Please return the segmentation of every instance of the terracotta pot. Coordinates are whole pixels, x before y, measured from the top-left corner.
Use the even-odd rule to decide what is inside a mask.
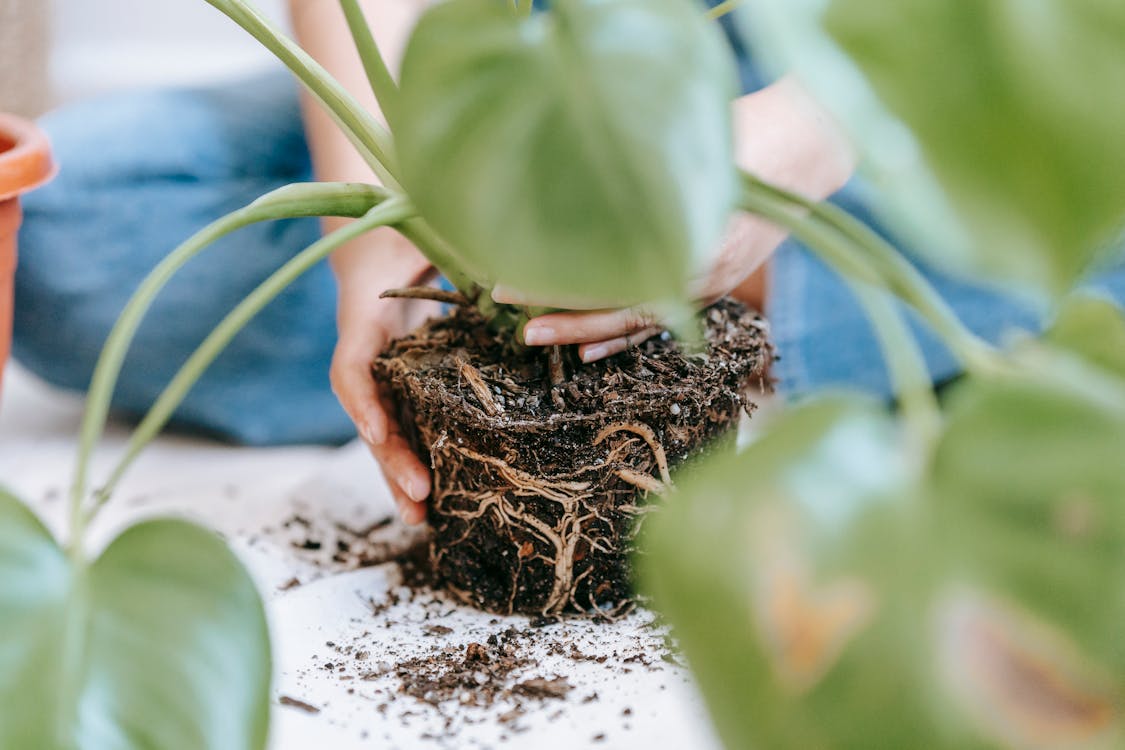
[[[55,168],[46,136],[35,124],[18,117],[0,113],[0,386],[3,379],[3,371],[9,357],[12,331],[13,286],[17,255],[17,233],[22,217],[19,201],[20,195],[48,181],[54,174]]]

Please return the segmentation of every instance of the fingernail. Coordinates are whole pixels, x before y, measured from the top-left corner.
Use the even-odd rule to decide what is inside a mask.
[[[555,343],[555,332],[552,328],[545,326],[532,326],[530,325],[525,328],[524,334],[525,344],[529,346],[542,346]]]
[[[401,485],[403,491],[412,501],[419,502],[426,500],[428,494],[420,484],[414,480],[406,479]]]
[[[589,363],[604,358],[610,353],[608,344],[597,344],[586,347],[583,351],[581,358],[584,363]]]

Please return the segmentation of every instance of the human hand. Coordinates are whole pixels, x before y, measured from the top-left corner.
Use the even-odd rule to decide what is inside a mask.
[[[572,300],[531,298],[510,287],[496,286],[491,295],[496,302],[523,306],[565,308],[564,312],[555,312],[532,318],[524,328],[524,340],[528,346],[541,346],[577,344],[580,360],[588,363],[616,354],[661,332],[662,325],[657,314],[652,308],[642,305],[624,308],[587,310]],[[723,241],[710,266],[692,285],[691,296],[703,308],[731,292],[755,308],[761,309],[764,264],[784,235],[774,227],[755,217],[741,214],[732,218]]]
[[[413,450],[403,434],[388,394],[372,379],[371,364],[393,339],[408,332],[439,310],[438,304],[423,300],[379,299],[378,294],[386,288],[412,286],[432,273],[432,269],[416,249],[395,233],[376,231],[344,249],[332,259],[339,283],[338,316],[338,339],[330,371],[331,388],[356,426],[359,434],[380,466],[402,518],[407,524],[420,524],[426,517],[425,501],[432,490],[430,472]]]
[[[776,185],[801,194],[814,201],[824,199],[844,185],[855,167],[855,155],[848,141],[794,79],[785,78],[763,90],[737,99],[733,107],[736,160],[739,166]],[[533,299],[513,289],[499,285],[492,293],[497,302],[526,306],[562,308],[566,310],[533,318],[525,327],[525,343],[536,346],[577,344],[580,358],[587,363],[615,354],[661,331],[661,324],[653,309],[643,306],[618,309],[587,310],[569,300]],[[761,218],[740,213],[732,218],[716,254],[689,291],[699,305],[707,305],[729,292],[761,311],[765,301],[765,262],[784,240],[787,232]]]

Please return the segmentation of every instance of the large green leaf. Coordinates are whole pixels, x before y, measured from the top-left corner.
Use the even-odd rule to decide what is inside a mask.
[[[960,385],[949,399],[949,425],[936,453],[930,487],[935,514],[934,533],[941,543],[947,580],[971,586],[992,600],[990,607],[1019,612],[1017,628],[1003,627],[1002,648],[976,655],[987,666],[998,650],[1008,662],[994,660],[1010,676],[1027,671],[1009,695],[977,688],[959,696],[962,702],[982,706],[978,720],[993,732],[1017,732],[1011,746],[1028,747],[1037,733],[1048,732],[1061,739],[1042,747],[1121,747],[1125,737],[1121,700],[1125,693],[1125,645],[1120,638],[1125,606],[1125,398],[1106,399],[1102,384],[1082,380],[1082,367],[1064,367],[1069,383],[1046,371],[1031,375],[972,379]],[[1051,367],[1052,356],[1036,360]],[[1100,371],[1089,371],[1090,378],[1101,379]]]
[[[965,383],[950,398],[949,425],[936,456],[933,485],[937,506],[950,524],[950,540],[972,579],[995,583],[1005,595],[1019,599],[1067,627],[1125,674],[1125,642],[1119,637],[1125,611],[1125,415],[1111,411],[1073,387],[1046,382],[1006,379]]]
[[[848,125],[883,181],[879,203],[909,205],[919,244],[940,265],[977,272],[1058,294],[1066,290],[1089,269],[1125,220],[1125,150],[1120,148],[1120,125],[1125,119],[1125,5],[1117,0],[909,0],[891,3],[872,0],[761,0],[747,16],[749,28],[786,64],[794,66]],[[957,234],[941,229],[942,200],[911,187],[925,184],[925,164],[933,173],[971,239],[965,254]],[[908,128],[909,135],[897,132],[887,111]],[[927,243],[927,232],[941,239]]]
[[[148,521],[124,531],[89,568],[78,570],[34,516],[14,497],[0,492],[0,696],[0,748],[78,750],[257,750],[265,746],[268,725],[269,641],[262,604],[245,570],[217,536],[184,521]]]
[[[406,51],[393,122],[405,187],[425,218],[475,267],[467,269],[485,283],[501,282],[542,298],[617,305],[636,300],[683,298],[687,276],[716,246],[736,195],[728,110],[735,77],[728,47],[694,4],[683,0],[556,0],[551,10],[521,20],[498,0],[450,0],[431,9],[420,21]]]
[[[1117,420],[1066,389],[1007,380],[970,382],[954,395],[950,426],[934,462],[921,476],[909,471],[891,419],[854,401],[811,404],[783,416],[760,441],[741,454],[697,466],[648,526],[641,568],[656,605],[671,619],[723,739],[729,748],[849,750],[922,747],[932,750],[1117,748],[1122,746],[1125,651],[1119,632],[1125,616],[1125,486],[1120,459],[1125,434]]]
[[[920,676],[926,666],[919,601],[924,594],[927,547],[896,429],[890,418],[876,407],[842,399],[808,405],[781,417],[762,439],[740,454],[711,461],[679,479],[676,494],[649,520],[641,566],[644,581],[659,609],[669,617],[706,698],[726,747],[780,750],[913,747],[931,733],[927,699]]]

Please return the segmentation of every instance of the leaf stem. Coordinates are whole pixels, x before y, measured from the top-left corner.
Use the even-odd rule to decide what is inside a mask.
[[[81,505],[85,498],[89,465],[94,446],[104,431],[114,390],[127,353],[141,322],[155,298],[178,270],[217,240],[245,226],[268,220],[328,215],[360,217],[389,196],[387,191],[379,187],[348,183],[309,183],[289,185],[264,195],[247,206],[208,225],[174,250],[152,270],[133,294],[116,321],[101,351],[93,373],[79,434],[78,450],[70,492],[71,543],[80,544],[83,529]]]
[[[980,373],[996,371],[999,355],[994,348],[966,327],[920,272],[883,238],[847,212],[829,203],[816,203],[797,194],[769,184],[748,173],[742,172],[744,199],[766,202],[772,215],[766,217],[797,235],[799,231],[815,241],[802,240],[845,276],[887,288],[919,313],[968,371]]]
[[[516,0],[516,7],[517,15],[524,18],[528,17],[532,14],[534,4],[533,0]]]
[[[784,201],[770,191],[748,188],[743,191],[742,207],[769,220],[790,231],[794,237],[809,246],[842,275],[855,292],[870,319],[880,343],[895,392],[899,399],[905,417],[923,450],[927,449],[938,432],[940,418],[927,367],[920,351],[896,308],[892,304],[890,291],[882,276],[874,271],[856,251],[850,238],[804,213],[804,208]]]
[[[906,324],[900,309],[894,304],[895,298],[887,289],[860,282],[848,282],[863,308],[876,334],[892,382],[895,386],[905,423],[913,436],[919,455],[926,456],[940,434],[942,417],[930,374],[919,346]]]
[[[705,17],[710,20],[716,20],[729,13],[742,4],[745,0],[725,0],[705,12]]]
[[[332,251],[361,235],[378,227],[395,225],[414,214],[414,208],[404,196],[395,196],[376,206],[361,218],[326,236],[287,262],[254,290],[222,320],[193,353],[168,384],[135,430],[121,458],[103,487],[96,492],[93,505],[83,517],[82,524],[88,524],[103,506],[126,471],[141,451],[160,431],[206,369],[253,317],[299,277],[327,257]]]
[[[233,20],[270,51],[293,73],[324,106],[386,187],[396,191],[400,191],[390,132],[321,66],[298,45],[286,36],[246,0],[205,0]]]
[[[330,115],[357,149],[385,186],[395,192],[402,192],[391,133],[318,63],[278,29],[246,0],[205,0],[233,20],[281,60],[325,107]],[[412,218],[399,229],[456,288],[471,299],[478,297],[484,279],[473,279],[451,246],[420,218]],[[382,72],[376,71],[372,85],[384,108],[392,107],[398,89],[388,71],[384,81]],[[347,20],[354,36],[358,26],[367,29],[366,36],[371,37],[362,14],[353,13]],[[372,38],[368,56],[376,66],[387,70]],[[349,0],[341,0],[346,13]],[[393,85],[395,94],[387,94]],[[367,44],[357,38],[357,45]]]
[[[382,54],[367,22],[364,13],[357,0],[339,0],[372,90],[383,113],[389,121],[398,93],[398,87],[391,74]]]

